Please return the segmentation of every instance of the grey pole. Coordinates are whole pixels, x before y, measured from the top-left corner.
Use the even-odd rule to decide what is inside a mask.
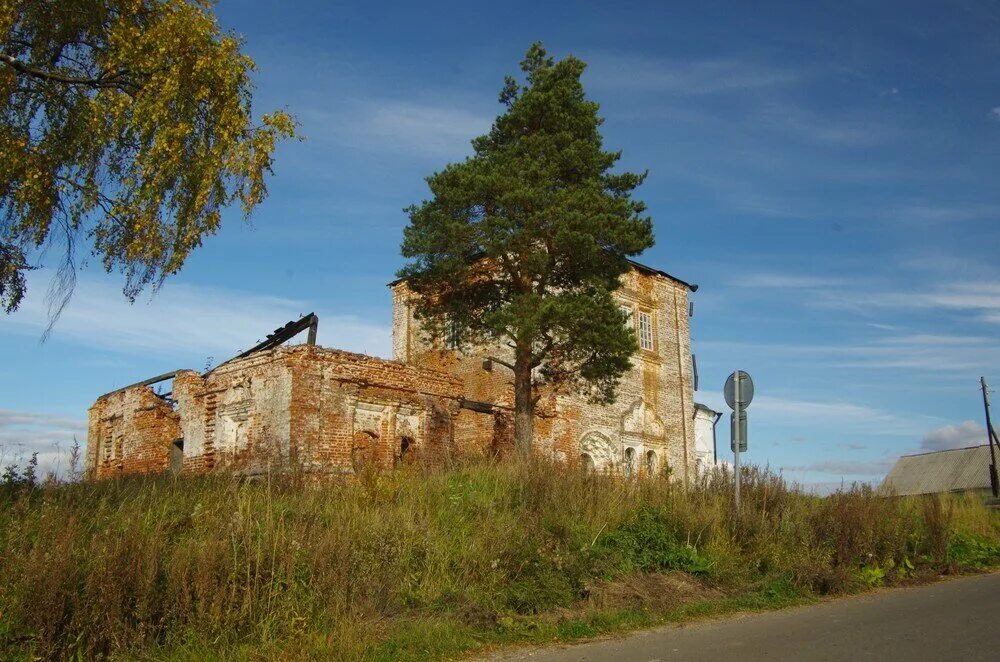
[[[994,435],[990,413],[990,403],[987,384],[985,380],[985,377],[981,376],[981,388],[983,396],[986,424],[987,441],[989,445],[991,458],[990,470],[990,474],[992,494],[994,498],[1000,497],[1000,486],[998,482],[996,458],[994,447]]]
[[[732,438],[734,449],[735,500],[734,504],[737,517],[740,511],[740,488],[741,484],[740,469],[740,449],[741,417],[742,404],[741,399],[741,388],[742,374],[738,370],[734,381],[735,397],[734,420]]]

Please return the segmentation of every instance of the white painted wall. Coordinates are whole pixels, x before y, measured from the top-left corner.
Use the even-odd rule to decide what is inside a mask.
[[[713,434],[713,429],[718,413],[702,404],[696,404],[694,419],[694,440],[695,466],[698,474],[711,469],[714,465]]]

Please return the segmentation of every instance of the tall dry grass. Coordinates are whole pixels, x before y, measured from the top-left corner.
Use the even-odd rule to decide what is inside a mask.
[[[686,491],[665,480],[624,481],[603,476],[585,476],[540,463],[461,466],[445,471],[413,469],[367,477],[357,482],[315,485],[290,476],[250,482],[229,478],[138,478],[34,488],[6,486],[0,496],[0,657],[198,656],[209,650],[239,659],[328,655],[342,659],[413,654],[397,633],[418,630],[446,640],[453,622],[473,638],[455,647],[468,647],[513,619],[580,607],[595,584],[654,573],[685,571],[716,592],[729,595],[778,584],[805,593],[829,593],[906,580],[920,573],[954,570],[966,562],[980,568],[1000,561],[1000,524],[975,498],[887,499],[859,486],[822,499],[791,488],[776,474],[750,466],[743,475],[743,511],[738,519],[732,514],[731,475],[720,470]]]

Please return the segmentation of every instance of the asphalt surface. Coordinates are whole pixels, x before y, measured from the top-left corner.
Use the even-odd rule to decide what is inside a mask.
[[[610,660],[637,661],[715,661],[750,662],[757,661],[896,660],[917,661],[1000,661],[1000,573],[950,580],[913,588],[897,589],[791,609],[647,631],[621,638],[554,648],[515,651],[492,659],[552,662]]]

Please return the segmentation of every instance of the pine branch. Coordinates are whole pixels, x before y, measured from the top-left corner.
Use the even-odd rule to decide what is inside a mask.
[[[513,365],[506,361],[496,358],[492,356],[487,356],[487,359],[491,361],[499,364],[504,366],[513,371],[515,369]]]

